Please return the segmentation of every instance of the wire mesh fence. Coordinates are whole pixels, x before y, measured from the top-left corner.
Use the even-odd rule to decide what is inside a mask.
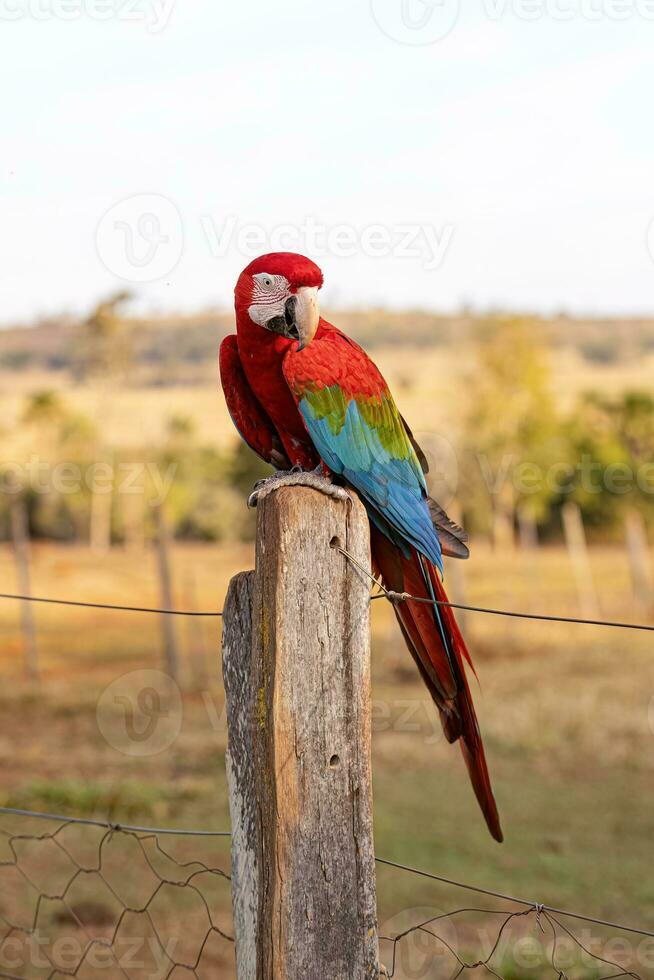
[[[0,809],[0,978],[27,980],[98,976],[147,980],[188,977],[229,979],[236,976],[230,890],[228,833],[125,826],[106,821]],[[385,976],[401,980],[455,980],[460,977],[494,976],[506,980],[606,980],[628,977],[644,980],[654,976],[654,932],[518,899],[378,859],[380,886],[380,956]],[[221,611],[196,612],[0,594],[0,598],[158,614],[221,617]],[[539,615],[446,603],[456,608],[494,615],[652,631],[651,625]],[[484,895],[483,904],[460,905],[452,900],[463,889]],[[399,603],[409,597],[384,590],[378,597]],[[339,548],[348,562],[353,556]]]
[[[193,975],[199,979],[233,976],[234,952],[230,910],[229,835],[118,826],[108,822],[43,815],[38,817],[5,810],[0,816],[0,977],[26,979],[72,977],[83,979],[96,976],[134,980],[161,980]]]
[[[650,623],[634,623],[609,620],[595,619],[492,608],[452,602],[445,600],[436,600],[415,596],[405,592],[400,593],[386,588],[345,549],[338,547],[338,551],[369,578],[374,586],[381,589],[380,593],[371,596],[371,600],[386,599],[392,603],[403,602],[410,600],[435,606],[443,606],[465,612],[479,613],[493,616],[542,622],[597,626],[607,628],[649,632],[654,632],[654,625]],[[0,593],[0,598],[22,602],[96,609],[197,618],[221,618],[223,614],[222,610],[189,610],[126,605],[31,596],[12,593]]]
[[[384,918],[380,908],[380,960],[383,965],[382,975],[395,980],[454,980],[490,976],[505,980],[616,980],[623,977],[646,980],[654,975],[654,932],[606,921],[584,914],[562,910],[458,882],[378,859],[380,882],[383,888],[383,874],[405,873],[411,876],[408,888],[421,896],[422,904],[405,908]],[[483,897],[484,904],[457,904],[452,898],[462,890]],[[416,877],[428,880],[428,890],[416,888]]]
[[[492,976],[504,980],[616,980],[619,976],[644,980],[653,973],[634,971],[643,961],[651,963],[651,949],[639,955],[638,946],[624,939],[597,937],[583,938],[550,913],[538,910],[503,910],[486,907],[467,907],[450,911],[433,913],[429,908],[409,910],[396,917],[399,932],[380,936],[381,959],[385,966],[382,975],[395,980],[456,980],[460,977]],[[418,921],[408,924],[411,916]]]
[[[159,829],[0,808],[0,977],[9,980],[106,977],[127,980],[162,980],[187,976],[225,980],[235,977],[235,952],[232,932],[228,832]],[[379,858],[381,975],[396,980],[456,980],[460,977],[494,976],[503,980],[616,980],[621,977],[645,980],[654,975],[654,932],[540,904],[470,885]],[[455,904],[452,899],[463,891],[483,896],[483,904]]]

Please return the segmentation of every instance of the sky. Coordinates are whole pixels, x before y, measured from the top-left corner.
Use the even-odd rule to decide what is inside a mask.
[[[0,326],[64,312],[81,313],[117,288],[133,291],[135,311],[186,311],[231,305],[235,277],[257,253],[280,249],[306,252],[323,267],[328,305],[453,310],[465,306],[589,314],[654,313],[654,129],[650,119],[654,84],[654,0],[330,0],[322,5],[304,0],[254,0],[229,4],[216,0],[0,0],[0,75],[4,95],[0,112]]]

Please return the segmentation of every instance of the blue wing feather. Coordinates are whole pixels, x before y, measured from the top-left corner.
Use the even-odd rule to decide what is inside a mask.
[[[413,545],[442,571],[443,567],[440,542],[434,528],[427,503],[424,475],[404,430],[399,415],[393,415],[394,405],[383,405],[385,425],[401,426],[407,448],[406,456],[399,458],[394,456],[383,446],[378,433],[367,422],[354,399],[348,401],[344,419],[339,427],[334,425],[334,415],[316,416],[309,399],[300,397],[298,405],[315,446],[321,457],[333,472],[343,476],[365,499],[371,519],[387,534],[388,524],[397,531],[406,553],[409,545]]]

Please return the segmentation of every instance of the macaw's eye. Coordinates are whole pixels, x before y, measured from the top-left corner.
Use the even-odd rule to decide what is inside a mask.
[[[284,276],[276,274],[262,272],[254,274],[253,279],[254,288],[253,291],[253,297],[254,301],[269,303],[275,300],[282,300],[289,287],[288,282]]]
[[[270,290],[274,288],[276,284],[276,281],[279,277],[264,273],[259,273],[253,277],[256,284],[261,288],[265,290]]]

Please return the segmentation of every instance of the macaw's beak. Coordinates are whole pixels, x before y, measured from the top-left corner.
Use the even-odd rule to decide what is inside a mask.
[[[286,302],[283,316],[277,316],[268,321],[267,328],[290,339],[298,341],[298,351],[309,345],[315,335],[320,317],[317,291],[316,287],[300,287],[295,294],[291,295]]]

